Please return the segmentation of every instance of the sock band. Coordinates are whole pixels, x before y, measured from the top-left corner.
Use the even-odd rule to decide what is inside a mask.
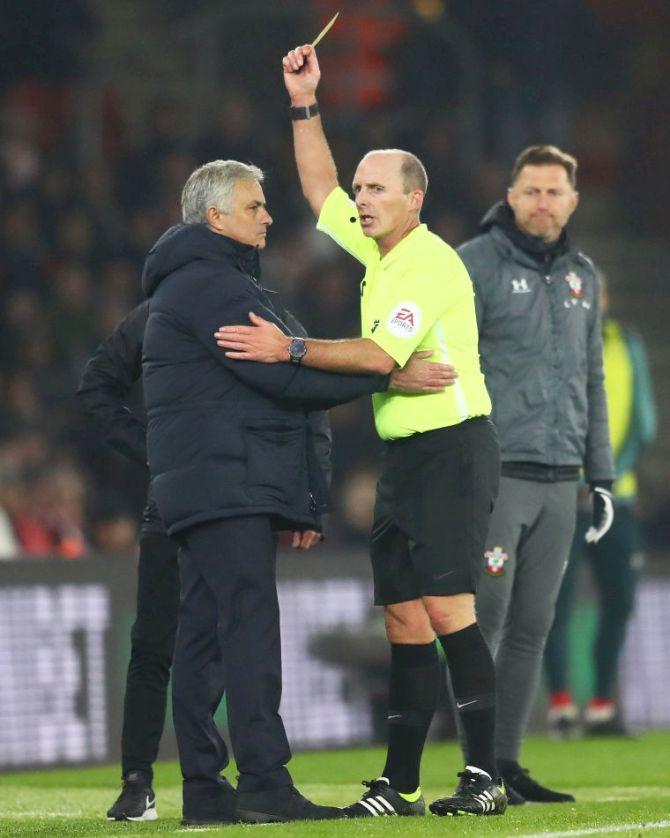
[[[391,644],[391,649],[392,665],[403,668],[414,668],[433,664],[437,659],[437,647],[435,641],[427,644]]]

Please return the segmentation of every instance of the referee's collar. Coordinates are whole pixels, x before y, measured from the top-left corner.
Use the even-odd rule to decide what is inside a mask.
[[[383,269],[387,269],[395,260],[401,254],[414,242],[428,232],[428,226],[423,222],[411,230],[411,232],[398,242],[385,256],[380,259],[380,265]]]

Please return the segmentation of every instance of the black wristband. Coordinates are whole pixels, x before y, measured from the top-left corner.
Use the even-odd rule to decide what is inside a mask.
[[[319,106],[316,101],[314,104],[306,106],[295,107],[291,106],[289,109],[290,116],[293,121],[310,119],[320,114]]]

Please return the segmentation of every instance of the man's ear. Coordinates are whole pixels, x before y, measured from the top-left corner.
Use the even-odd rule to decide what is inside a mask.
[[[222,229],[221,220],[222,222],[222,214],[218,208],[214,206],[211,206],[206,209],[205,215],[208,226],[212,229],[220,232]]]
[[[420,212],[422,207],[425,195],[423,191],[415,189],[410,192],[410,207],[413,211]]]

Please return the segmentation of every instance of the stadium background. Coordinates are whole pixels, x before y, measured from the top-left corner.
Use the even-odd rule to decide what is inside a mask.
[[[0,6],[5,55],[0,70],[0,290],[0,558],[0,673],[0,768],[112,759],[118,747],[120,700],[133,598],[136,525],[145,495],[146,474],[106,448],[80,412],[73,393],[85,359],[139,298],[139,276],[144,254],[166,227],[178,220],[178,193],[188,173],[204,160],[229,157],[257,163],[267,172],[266,194],[275,221],[264,261],[264,283],[280,291],[313,335],[326,338],[356,335],[358,267],[314,231],[295,177],[279,59],[296,42],[308,41],[339,8],[342,17],[320,50],[324,77],[322,101],[329,138],[345,185],[360,155],[370,147],[406,146],[424,159],[431,180],[424,220],[453,245],[472,235],[483,212],[502,195],[513,156],[530,142],[554,142],[579,157],[582,202],[571,231],[609,277],[614,314],[642,332],[649,352],[660,419],[659,437],[641,465],[640,507],[647,545],[645,575],[623,665],[622,689],[627,720],[636,727],[670,726],[670,711],[661,698],[670,686],[670,550],[670,445],[664,433],[670,408],[667,271],[670,264],[666,197],[670,192],[670,14],[665,0],[542,0],[502,4],[489,0],[339,0],[228,2],[203,0],[23,1]],[[334,410],[334,509],[324,552],[282,562],[287,721],[294,743],[316,745],[366,741],[374,731],[376,682],[363,683],[370,659],[343,668],[332,662],[358,649],[376,655],[377,628],[370,617],[365,546],[379,451],[367,402]],[[583,667],[594,611],[584,586],[574,641]],[[341,624],[349,624],[353,639],[334,648],[330,634],[348,640]]]

